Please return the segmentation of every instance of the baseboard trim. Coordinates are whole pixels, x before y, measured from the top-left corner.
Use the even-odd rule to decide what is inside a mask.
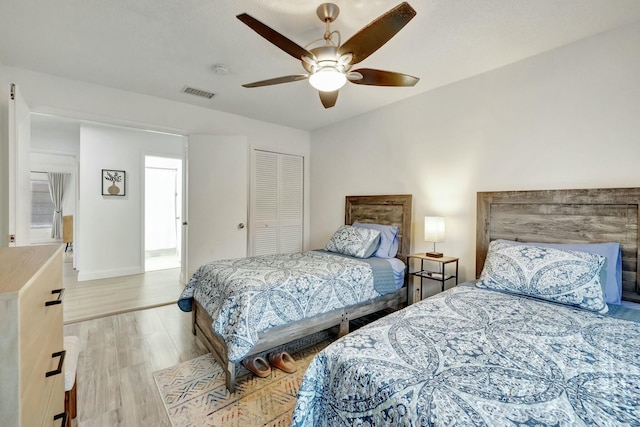
[[[83,281],[100,279],[116,277],[134,275],[145,273],[141,267],[137,266],[138,267],[131,267],[120,269],[109,270],[95,271],[79,271],[77,280],[79,282]]]
[[[68,316],[64,318],[63,324],[66,325],[95,319],[105,317],[136,311],[144,310],[164,306],[175,304],[177,303],[177,300],[170,300],[172,301],[161,302],[150,304],[145,304],[137,306],[133,306],[110,311],[81,316],[72,317]]]

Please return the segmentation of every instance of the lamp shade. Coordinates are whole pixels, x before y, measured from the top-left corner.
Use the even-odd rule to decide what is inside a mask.
[[[444,242],[445,238],[445,221],[443,217],[439,217],[425,216],[424,221],[424,240],[427,242],[434,242],[432,243]]]

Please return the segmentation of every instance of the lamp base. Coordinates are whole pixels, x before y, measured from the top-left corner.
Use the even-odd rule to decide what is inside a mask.
[[[435,258],[439,258],[443,257],[443,253],[435,252],[426,252],[426,254],[424,255]]]

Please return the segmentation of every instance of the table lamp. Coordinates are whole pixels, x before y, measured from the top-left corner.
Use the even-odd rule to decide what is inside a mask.
[[[445,221],[443,217],[439,217],[425,216],[424,221],[424,238],[425,242],[433,242],[433,251],[429,252],[426,252],[426,256],[438,258],[443,257],[443,253],[436,252],[436,242],[444,242],[445,232]]]

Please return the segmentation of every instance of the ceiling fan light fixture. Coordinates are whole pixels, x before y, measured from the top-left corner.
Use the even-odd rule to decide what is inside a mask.
[[[319,69],[309,77],[310,84],[316,89],[323,92],[331,92],[339,89],[344,86],[347,81],[346,75],[333,67],[324,67]]]
[[[258,34],[287,54],[300,61],[307,74],[285,76],[241,85],[248,88],[266,86],[308,79],[312,87],[319,91],[320,99],[324,108],[330,108],[335,105],[338,95],[338,90],[346,84],[347,80],[357,85],[406,87],[415,85],[419,78],[395,72],[366,68],[351,71],[352,66],[361,62],[375,52],[386,43],[416,15],[415,10],[405,1],[377,18],[357,32],[342,44],[340,31],[332,31],[330,25],[339,15],[339,7],[331,3],[323,3],[317,10],[317,15],[325,25],[325,31],[323,37],[312,42],[303,47],[246,13],[240,14],[236,17]],[[312,48],[317,42],[324,42],[323,46]]]

